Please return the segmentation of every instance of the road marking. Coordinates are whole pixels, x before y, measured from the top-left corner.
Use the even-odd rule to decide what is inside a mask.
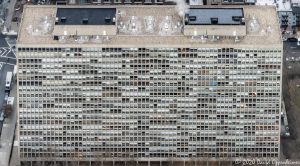
[[[7,48],[0,48],[1,50],[1,57],[3,57],[7,55],[8,53],[8,52]]]
[[[298,48],[296,47],[291,46],[290,48],[295,49],[293,48]]]
[[[10,52],[14,52],[13,53],[16,58],[15,53],[10,47],[3,47],[1,48],[0,49],[0,57],[8,57],[8,55]]]
[[[16,56],[16,50],[15,49],[11,49],[10,47],[10,52],[12,52],[14,56],[15,58]]]
[[[1,62],[6,65],[11,65],[15,66],[15,64],[9,63],[7,63],[3,62],[5,63]]]
[[[4,57],[10,59],[14,59],[15,60],[17,58],[11,57]]]

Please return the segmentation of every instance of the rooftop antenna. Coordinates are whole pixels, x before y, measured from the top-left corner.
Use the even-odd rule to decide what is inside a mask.
[[[268,33],[272,33],[273,30],[271,26],[269,25],[268,24],[266,31]]]
[[[198,34],[198,33],[195,29],[193,32],[192,40],[195,40],[197,38]]]
[[[65,29],[64,31],[64,36],[67,36],[68,34],[68,33]]]
[[[216,41],[216,39],[215,35],[212,35],[211,41]]]
[[[201,35],[200,38],[201,42],[204,43],[206,42],[207,38],[206,39],[205,35]]]
[[[195,29],[194,31],[194,36],[197,36],[198,34],[198,33]]]
[[[240,41],[238,35],[237,37],[236,31],[233,31],[233,35],[235,38],[236,39],[233,41],[238,42]]]
[[[238,36],[235,36],[235,42],[239,42],[240,40]]]

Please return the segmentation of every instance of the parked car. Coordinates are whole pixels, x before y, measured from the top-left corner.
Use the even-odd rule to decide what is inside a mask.
[[[5,93],[5,97],[4,98],[5,102],[8,100],[9,94],[7,93]]]
[[[4,116],[4,112],[2,112],[0,117],[0,121],[2,121],[3,122],[5,117]]]

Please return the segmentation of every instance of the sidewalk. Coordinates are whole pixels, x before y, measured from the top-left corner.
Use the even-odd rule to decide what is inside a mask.
[[[17,145],[18,145],[18,142],[13,143],[15,142],[13,140],[15,132],[17,117],[17,107],[16,102],[17,104],[16,97],[17,92],[16,94],[17,87],[15,82],[11,91],[10,96],[15,97],[15,102],[13,108],[14,109],[9,117],[5,119],[2,130],[2,132],[0,140],[0,146],[1,144],[0,151],[0,165],[3,166],[8,166],[9,164],[10,156],[12,148],[12,146]],[[19,157],[13,159],[15,163],[18,163]],[[12,166],[16,166],[18,165],[14,165]]]
[[[5,23],[4,22],[4,26],[8,29],[7,35],[12,34],[12,35],[16,35],[16,34],[18,31],[18,24],[16,22],[12,22],[12,20],[14,13],[15,8],[14,10],[14,8],[17,0],[10,0],[10,4],[9,2],[7,6],[8,10]]]
[[[20,166],[19,155],[19,141],[17,141],[18,136],[18,132],[19,133],[17,128],[16,127],[15,138],[15,139],[13,148],[11,157],[10,162],[10,166]]]

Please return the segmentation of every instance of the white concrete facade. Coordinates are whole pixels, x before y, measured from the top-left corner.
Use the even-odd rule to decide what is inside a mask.
[[[222,43],[202,43],[201,40],[184,43],[182,47],[166,42],[161,47],[148,45],[146,40],[142,43],[135,43],[144,47],[136,47],[131,38],[139,36],[126,36],[129,42],[117,47],[113,35],[110,42],[98,44],[80,44],[58,43],[53,45],[46,42],[39,45],[22,43],[22,36],[17,46],[18,64],[20,149],[21,161],[25,163],[35,161],[85,161],[91,164],[98,161],[137,161],[144,162],[210,160],[233,160],[243,157],[272,158],[277,159],[279,154],[280,128],[282,48],[280,39],[272,40],[275,44],[258,45],[247,43],[247,34],[251,39],[251,34],[247,33],[245,38],[240,38],[247,44],[231,43],[226,43],[226,40],[235,41],[221,36]],[[40,37],[40,41],[57,42],[52,38]],[[169,40],[174,37],[175,43],[178,36],[168,36]],[[280,31],[273,26],[273,33]],[[164,38],[157,36],[158,41]],[[276,13],[272,8],[274,18]]]

